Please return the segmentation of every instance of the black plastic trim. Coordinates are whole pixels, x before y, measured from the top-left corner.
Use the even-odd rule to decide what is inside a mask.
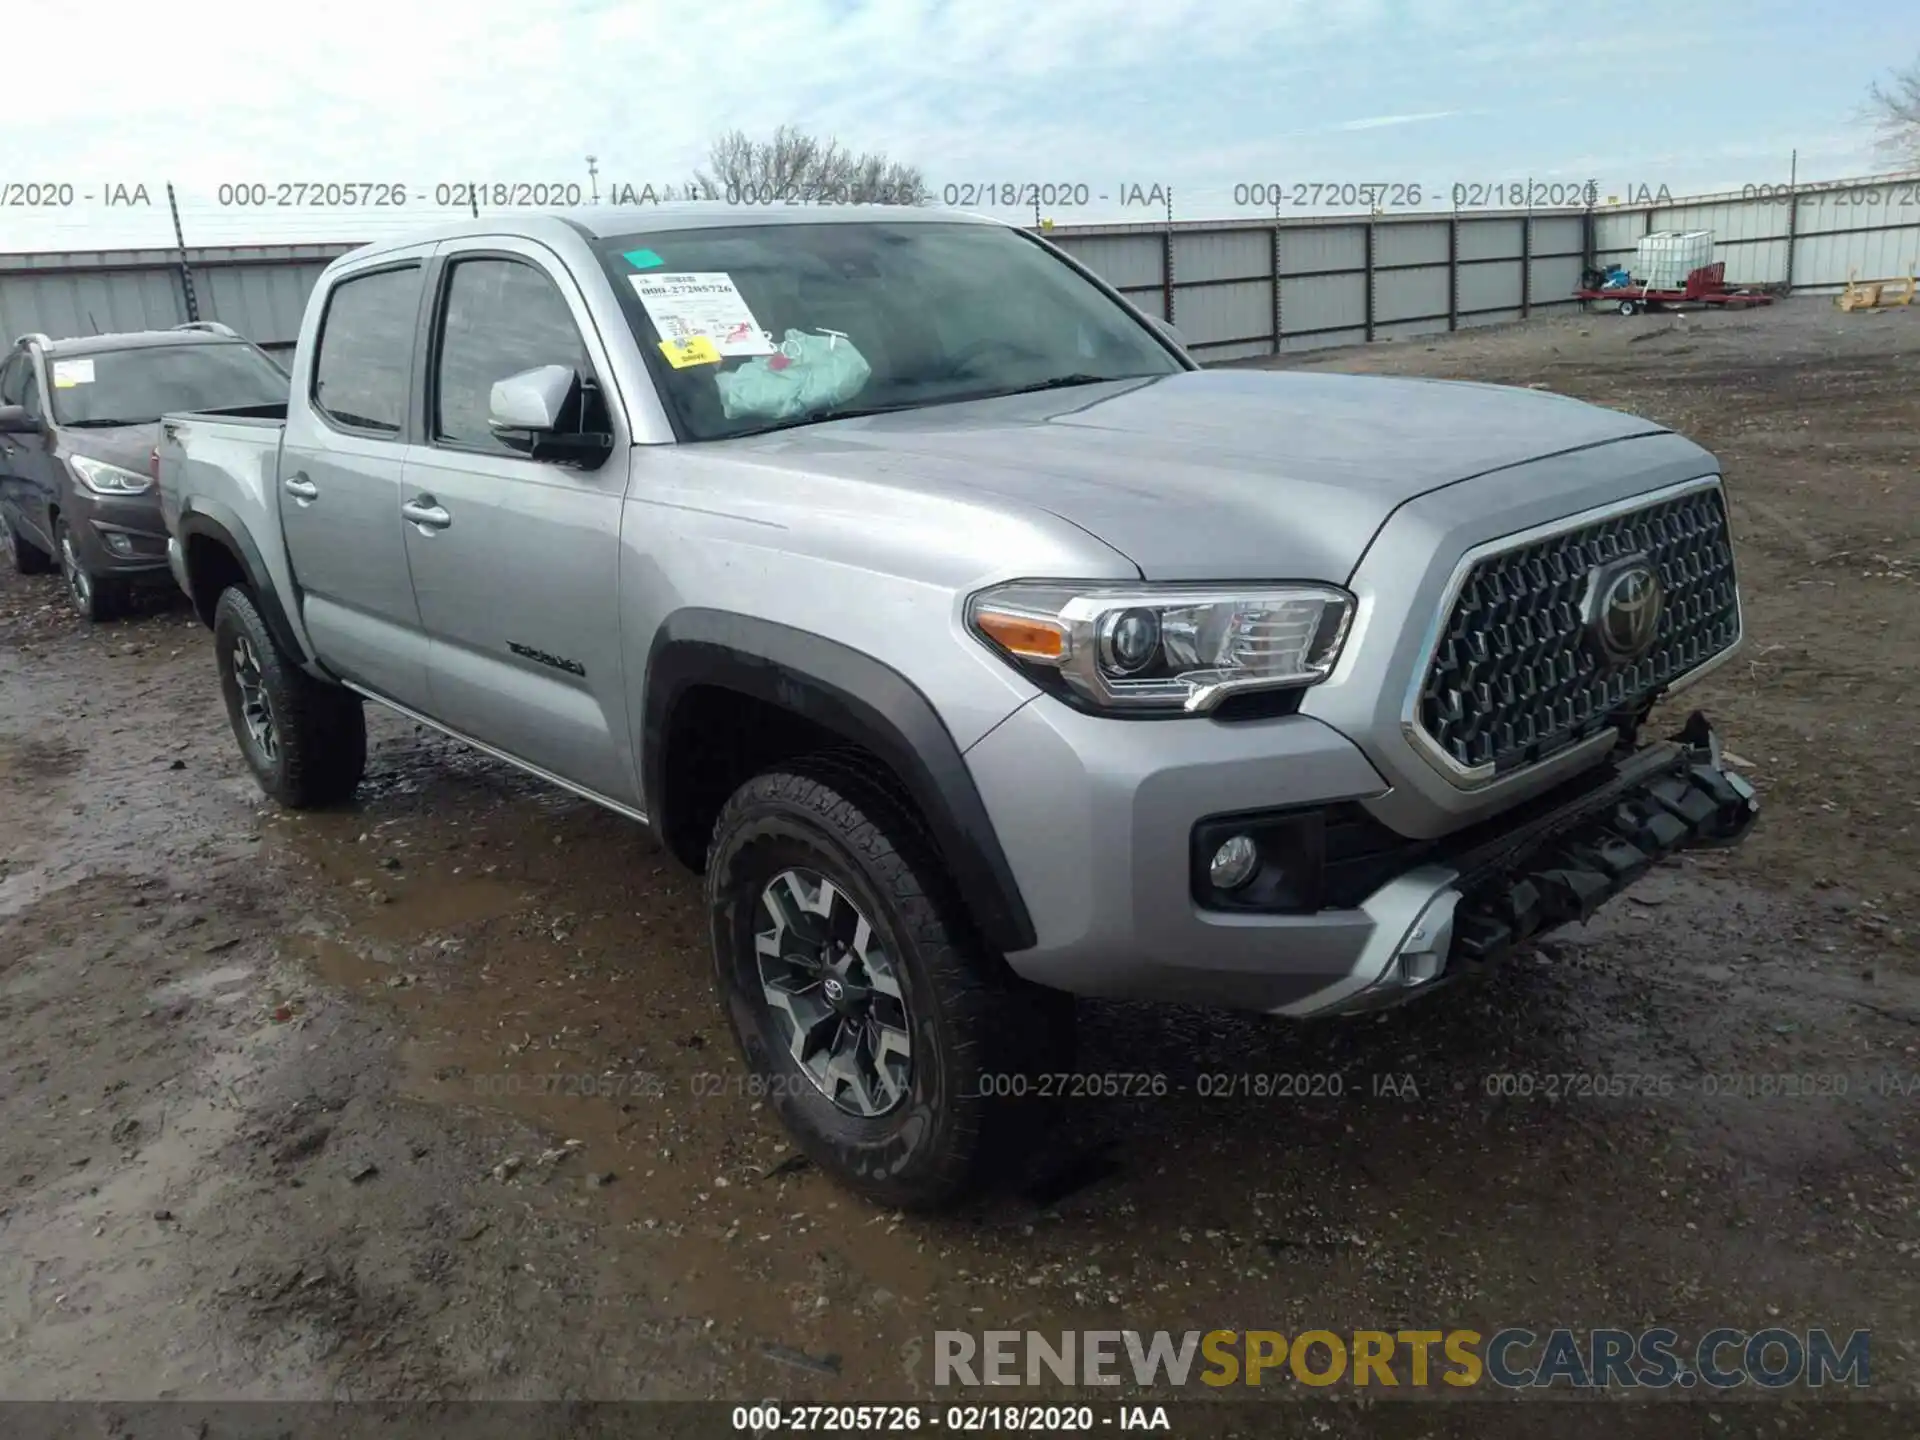
[[[282,603],[269,578],[263,559],[254,543],[244,531],[235,532],[202,512],[188,511],[179,516],[177,536],[184,550],[194,536],[209,539],[229,550],[240,562],[253,598],[276,642],[288,656],[303,662],[307,653],[296,638]],[[198,608],[201,597],[191,596]]]
[[[675,612],[660,626],[649,656],[644,695],[642,774],[645,807],[657,836],[674,834],[674,818],[666,809],[666,741],[676,704],[695,685],[717,686],[783,708],[872,752],[898,776],[921,815],[982,935],[1002,953],[1030,949],[1037,941],[1028,911],[958,745],[925,696],[904,676],[879,661],[822,636],[774,622],[707,609],[690,608]]]

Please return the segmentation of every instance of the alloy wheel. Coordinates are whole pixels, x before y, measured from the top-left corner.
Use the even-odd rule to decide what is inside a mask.
[[[863,1118],[883,1116],[905,1100],[911,1076],[911,1023],[899,979],[900,969],[854,900],[819,872],[797,867],[781,872],[764,886],[758,904],[755,951],[765,1001],[793,1060],[810,1082],[844,1112]]]
[[[233,675],[239,692],[241,718],[254,745],[270,764],[278,761],[277,733],[258,658],[251,641],[244,634],[236,637],[231,658]]]
[[[85,615],[91,615],[93,607],[93,581],[84,568],[80,565],[73,547],[71,535],[63,532],[60,538],[60,557],[68,592],[75,606]]]

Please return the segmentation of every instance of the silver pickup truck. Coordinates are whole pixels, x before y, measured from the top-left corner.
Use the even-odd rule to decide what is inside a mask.
[[[1371,1009],[1426,993],[1596,907],[1680,848],[1737,842],[1757,807],[1697,712],[1672,739],[1647,734],[1651,706],[1728,658],[1743,636],[1726,504],[1715,458],[1655,423],[1543,393],[1473,384],[1198,368],[1173,333],[1040,237],[996,222],[930,210],[685,207],[477,220],[358,250],[327,267],[305,313],[285,419],[166,416],[158,466],[175,573],[209,627],[234,735],[265,791],[289,807],[345,802],[365,767],[364,696],[642,822],[704,881],[719,991],[749,1066],[804,1149],[847,1184],[887,1204],[938,1206],[997,1172],[1031,1136],[1044,1077],[1071,1066],[1073,995],[1214,1004],[1298,1017]]]

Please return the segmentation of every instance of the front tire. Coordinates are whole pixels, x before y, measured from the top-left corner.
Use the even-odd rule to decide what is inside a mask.
[[[90,623],[100,623],[117,617],[126,609],[127,594],[124,584],[118,580],[92,575],[81,559],[71,531],[65,520],[56,521],[54,537],[64,588],[70,604],[79,615]]]
[[[265,793],[291,810],[317,808],[342,802],[352,796],[364,773],[366,754],[364,706],[353,692],[315,680],[282,652],[248,592],[236,585],[223,591],[215,608],[214,633],[216,662],[230,723],[247,764]]]
[[[752,778],[732,796],[716,823],[706,870],[706,892],[719,990],[757,1095],[765,1097],[811,1160],[850,1188],[883,1205],[919,1210],[946,1206],[978,1188],[992,1170],[1016,1168],[1040,1105],[1030,1075],[1072,1068],[1070,1026],[1058,1022],[1070,999],[1021,982],[972,935],[931,845],[901,802],[857,770],[820,760]]]

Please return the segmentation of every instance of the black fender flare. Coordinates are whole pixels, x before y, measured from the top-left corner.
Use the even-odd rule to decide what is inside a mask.
[[[186,562],[192,538],[202,538],[217,543],[234,555],[239,562],[257,606],[274,637],[285,653],[304,663],[308,658],[305,648],[298,640],[278,594],[272,585],[262,555],[243,525],[228,526],[201,509],[182,511],[175,532],[183,552],[183,566],[191,580],[191,571]],[[208,597],[203,618],[211,624],[212,597]],[[201,609],[203,599],[188,590],[197,611]]]
[[[928,699],[909,679],[882,662],[823,636],[775,622],[711,609],[691,608],[675,611],[659,628],[649,653],[643,693],[642,781],[652,828],[658,836],[670,835],[671,817],[664,814],[666,746],[676,703],[693,686],[717,686],[786,709],[870,751],[889,767],[914,801],[981,936],[1003,953],[1028,949],[1036,943],[1031,917],[960,749]]]

